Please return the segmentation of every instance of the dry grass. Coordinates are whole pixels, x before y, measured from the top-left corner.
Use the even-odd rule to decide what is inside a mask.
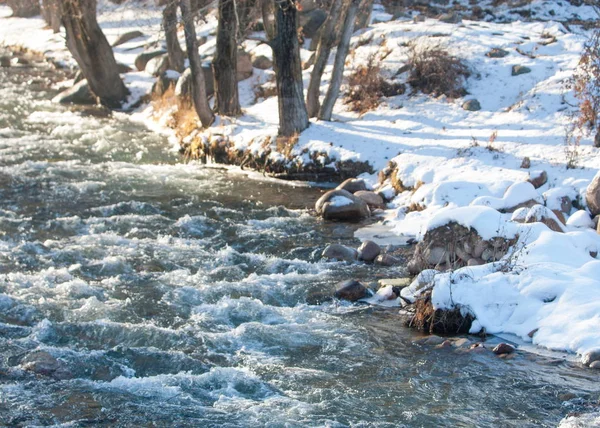
[[[448,51],[445,47],[439,44],[431,45],[424,45],[423,43],[413,42],[409,44],[408,65],[410,70],[408,83],[415,89],[434,96],[445,95],[450,98],[457,98],[465,95],[464,82],[466,78],[470,75],[469,69],[462,59],[452,55]]]
[[[299,139],[299,135],[300,134],[296,133],[290,137],[280,136],[276,138],[276,142],[277,152],[281,153],[288,159],[292,159],[292,152],[294,148],[297,144]]]
[[[579,109],[578,113],[575,117],[574,125],[580,136],[589,134],[593,128],[598,133],[600,123],[600,30],[596,30],[585,45],[578,67],[574,74],[572,86],[579,101]],[[596,137],[595,142],[596,147],[600,147],[600,139]]]
[[[431,300],[431,291],[427,291],[415,302],[415,314],[410,322],[409,326],[430,334],[449,334],[468,333],[474,318],[469,314],[463,316],[460,309],[456,308],[452,310],[448,310],[434,309]]]

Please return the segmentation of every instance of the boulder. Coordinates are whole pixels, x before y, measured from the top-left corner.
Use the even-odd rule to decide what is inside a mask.
[[[338,185],[336,189],[343,190],[347,191],[351,193],[355,193],[359,191],[366,191],[367,189],[366,183],[363,179],[349,178],[343,182],[339,185]]]
[[[136,38],[142,37],[145,35],[140,31],[135,30],[130,32],[125,33],[120,36],[113,42],[112,47],[116,47]]]
[[[363,200],[371,208],[383,208],[385,203],[383,199],[380,195],[376,193],[371,191],[362,190],[355,193],[353,195]]]
[[[145,68],[145,72],[155,77],[159,76],[168,70],[170,65],[168,55],[164,54],[165,55],[160,55],[153,58],[148,61]]]
[[[531,162],[529,157],[524,157],[520,166],[520,168],[525,169],[529,169],[531,166]]]
[[[452,13],[445,13],[437,17],[440,22],[449,23],[461,23],[462,19],[460,15],[454,12],[450,12]]]
[[[467,266],[477,266],[485,264],[485,263],[482,259],[478,258],[470,258],[467,262]]]
[[[127,65],[119,62],[117,62],[117,67],[119,74],[123,74],[128,73],[133,71],[133,69]]]
[[[30,353],[22,359],[20,364],[23,369],[44,376],[51,376],[60,379],[67,379],[72,377],[69,371],[63,363],[46,351],[37,350]]]
[[[316,210],[317,214],[328,220],[353,221],[359,221],[370,216],[370,210],[366,202],[347,191],[337,189],[326,192],[316,203]]]
[[[369,293],[367,288],[361,283],[355,280],[348,280],[342,282],[338,284],[338,288],[334,294],[335,298],[349,301],[354,302],[364,298],[368,297]]]
[[[593,220],[585,210],[578,210],[569,217],[566,223],[567,226],[581,228],[590,228],[594,229],[595,225]]]
[[[557,232],[566,232],[564,226],[556,214],[546,207],[538,204],[530,208],[525,218],[525,223],[529,223],[540,222],[546,225],[550,229]]]
[[[372,262],[381,254],[381,249],[379,245],[372,241],[366,240],[359,246],[358,251],[358,259],[367,262]]]
[[[0,56],[0,67],[7,68],[11,66],[11,58],[8,56]]]
[[[593,362],[600,361],[600,349],[596,349],[583,354],[582,359],[582,364],[586,365],[587,366],[591,365]]]
[[[470,99],[463,103],[462,108],[467,111],[477,111],[481,110],[481,106],[478,100],[474,99]]]
[[[592,362],[589,366],[589,368],[596,369],[600,369],[600,361],[596,361]]]
[[[548,177],[546,171],[542,170],[539,170],[535,171],[531,171],[529,174],[529,178],[527,181],[533,185],[536,190],[545,184],[546,184]]]
[[[514,352],[515,351],[515,347],[509,344],[505,343],[499,343],[492,351],[493,353],[497,355],[510,354]]]
[[[309,10],[304,9],[302,12],[298,13],[298,17],[299,25],[302,29],[302,34],[307,38],[313,38],[321,27],[327,18],[327,12],[317,8]]]
[[[378,265],[389,267],[392,266],[396,266],[401,264],[401,260],[400,259],[389,254],[381,254],[375,259],[374,263]]]
[[[600,171],[595,176],[592,181],[588,186],[586,192],[586,200],[587,206],[590,212],[592,217],[600,214]]]
[[[268,57],[264,55],[258,55],[253,57],[252,63],[253,67],[258,69],[265,70],[269,69],[273,67],[273,60]]]
[[[175,95],[179,98],[191,100],[192,88],[191,69],[188,68],[182,73],[177,82],[175,89]],[[203,66],[202,68],[204,75],[206,86],[207,96],[210,96],[214,94],[214,87],[213,72],[211,66]]]
[[[494,58],[501,58],[506,57],[509,53],[509,52],[503,49],[499,48],[494,48],[487,52],[486,55],[487,57]]]
[[[531,72],[531,69],[528,67],[519,65],[515,65],[512,67],[511,74],[512,76],[516,76],[529,73]]]
[[[323,252],[322,257],[327,259],[334,260],[350,262],[355,262],[358,258],[358,253],[355,249],[339,244],[332,244],[327,246]]]
[[[240,49],[237,54],[237,78],[238,82],[247,79],[252,76],[253,72],[253,65],[252,60],[250,54]]]
[[[57,103],[64,104],[93,105],[97,103],[96,97],[91,91],[87,82],[87,80],[81,80],[73,86],[54,97],[52,101]]]
[[[143,52],[136,57],[134,63],[138,71],[142,71],[145,70],[147,63],[153,58],[163,55],[167,53],[164,49],[157,49],[155,50]]]

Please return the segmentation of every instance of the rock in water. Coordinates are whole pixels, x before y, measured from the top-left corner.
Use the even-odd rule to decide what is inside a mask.
[[[589,209],[592,217],[600,214],[600,171],[595,176],[592,181],[588,186],[586,192],[586,202]]]
[[[582,363],[587,366],[589,366],[596,361],[600,361],[600,349],[595,349],[597,350],[593,350],[586,353],[582,356]]]
[[[336,190],[344,190],[349,192],[353,194],[359,191],[366,191],[367,187],[365,181],[362,179],[351,178],[344,181],[344,182],[337,186]]]
[[[358,253],[355,249],[339,244],[332,244],[327,246],[323,252],[322,257],[327,259],[334,260],[352,262],[356,261],[358,257]]]
[[[350,301],[354,302],[359,300],[368,296],[368,289],[361,283],[355,280],[348,280],[342,282],[338,284],[338,288],[334,295],[337,299],[341,299]]]
[[[82,80],[73,86],[54,97],[52,101],[57,103],[64,104],[93,105],[97,103],[96,98],[93,93],[92,93],[86,80]]]
[[[375,264],[388,267],[391,266],[395,266],[400,265],[401,261],[400,259],[389,254],[380,254],[375,260]]]
[[[345,190],[337,190],[337,189],[325,193],[316,203],[315,207],[317,214],[328,220],[353,221],[359,221],[370,216],[370,210],[366,202]]]
[[[367,262],[373,262],[381,252],[380,246],[373,241],[367,240],[360,245],[358,249],[358,259]]]
[[[510,354],[514,352],[515,351],[515,347],[509,344],[505,343],[500,343],[493,349],[493,353],[497,355]]]

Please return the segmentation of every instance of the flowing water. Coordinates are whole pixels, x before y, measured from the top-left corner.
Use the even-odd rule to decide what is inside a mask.
[[[553,426],[567,413],[598,394],[597,375],[562,360],[545,359],[522,353],[507,361],[488,353],[460,353],[419,343],[415,333],[402,327],[395,310],[352,306],[329,300],[337,281],[350,278],[369,279],[397,274],[395,270],[320,261],[319,253],[331,241],[355,244],[352,228],[315,219],[306,210],[320,193],[313,189],[255,180],[220,169],[182,163],[167,141],[122,115],[104,118],[59,107],[49,101],[54,92],[42,83],[50,69],[0,70],[0,398],[0,425],[257,427],[352,426]]]

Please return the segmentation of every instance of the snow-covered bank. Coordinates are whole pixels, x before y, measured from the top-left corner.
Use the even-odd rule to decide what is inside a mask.
[[[596,259],[600,246],[600,239],[579,207],[585,209],[584,191],[600,167],[600,158],[589,137],[582,140],[575,157],[578,169],[567,169],[567,153],[575,148],[565,146],[565,127],[576,102],[567,84],[577,64],[588,32],[574,25],[568,27],[558,22],[501,22],[468,21],[452,24],[433,19],[417,20],[404,18],[377,24],[355,35],[347,74],[374,57],[380,64],[384,77],[401,83],[407,79],[401,67],[406,64],[411,43],[439,44],[468,63],[472,75],[464,82],[468,95],[455,100],[409,93],[385,99],[378,108],[363,115],[350,111],[342,99],[337,105],[333,122],[314,121],[290,152],[307,163],[313,162],[315,152],[325,168],[345,161],[368,162],[376,172],[393,162],[393,174],[384,184],[387,193],[404,188],[392,201],[387,225],[404,240],[409,237],[422,238],[431,227],[441,226],[440,217],[452,218],[482,233],[491,230],[513,231],[520,239],[510,255],[510,267],[503,262],[473,266],[435,275],[432,299],[437,308],[448,308],[458,305],[471,311],[476,319],[472,331],[482,328],[491,333],[513,333],[540,346],[582,354],[600,347],[600,262]],[[274,97],[256,98],[255,87],[268,84],[273,72],[255,69],[252,77],[240,83],[243,117],[221,123],[212,133],[226,136],[236,149],[259,153],[265,149],[265,138],[277,134],[277,101]],[[98,19],[111,42],[126,31],[141,28],[146,36],[115,48],[117,60],[131,66],[145,45],[160,38],[160,11],[143,3],[128,2],[121,6],[102,5]],[[38,50],[68,64],[73,64],[64,46],[63,35],[46,30],[41,19],[7,19],[8,8],[0,6],[0,40]],[[540,222],[520,226],[518,215],[500,212],[532,200],[560,213],[565,219],[564,232],[554,232]],[[536,0],[531,3],[546,18],[552,5],[556,19],[589,14],[590,8],[550,4]],[[145,72],[126,73],[127,85],[138,93],[148,92],[154,80]],[[518,184],[538,176],[537,171],[544,171],[548,180],[536,189]],[[474,205],[483,205],[495,210],[493,223]],[[463,102],[476,99],[482,108],[477,111],[464,110]],[[487,55],[492,49],[502,48],[507,54],[499,59]],[[198,32],[206,36],[215,25],[212,18]],[[210,55],[214,40],[202,46],[202,55]],[[377,174],[363,177],[376,187]],[[263,49],[254,42],[247,42],[247,50]],[[513,67],[527,67],[525,74],[513,73]],[[331,72],[329,67],[323,81],[324,92]],[[304,71],[305,85],[310,77],[310,67]],[[530,211],[519,213],[525,218],[534,216]],[[281,154],[274,151],[269,154],[278,160]],[[530,166],[521,168],[527,156]],[[151,106],[144,114],[151,118]],[[303,57],[311,55],[304,48]]]

